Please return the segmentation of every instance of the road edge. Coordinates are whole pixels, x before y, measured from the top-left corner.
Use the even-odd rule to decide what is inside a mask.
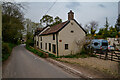
[[[87,76],[83,74],[83,73],[72,68],[63,64],[62,63],[51,58],[48,58],[44,59],[51,63],[63,69],[68,72],[72,72],[71,73],[78,76],[79,77],[87,79],[92,80],[92,77],[91,76]]]

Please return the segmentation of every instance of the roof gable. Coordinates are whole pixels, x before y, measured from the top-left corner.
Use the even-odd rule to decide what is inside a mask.
[[[87,34],[87,33],[78,22],[74,19],[73,19],[79,26],[83,31]]]

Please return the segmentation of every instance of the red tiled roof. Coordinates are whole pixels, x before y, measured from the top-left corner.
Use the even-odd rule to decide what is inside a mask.
[[[42,33],[41,35],[45,35],[57,32],[58,31],[64,27],[64,25],[69,21],[65,21],[65,22],[52,26]]]

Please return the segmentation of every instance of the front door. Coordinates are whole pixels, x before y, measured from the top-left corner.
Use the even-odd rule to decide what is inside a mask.
[[[56,46],[57,45],[53,44],[53,53],[56,53]]]

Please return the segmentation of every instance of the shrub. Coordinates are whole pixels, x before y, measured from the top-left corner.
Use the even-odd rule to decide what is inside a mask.
[[[65,58],[84,58],[89,57],[88,52],[84,47],[82,48],[80,53],[72,54],[66,55],[64,56],[60,56],[61,59],[62,57]]]
[[[48,56],[52,58],[56,58],[56,56],[54,54],[48,53]]]
[[[43,53],[36,50],[37,49],[32,48],[27,45],[26,48],[27,49],[32,52],[43,58],[45,58],[46,57],[44,53],[43,55]]]
[[[8,43],[3,43],[2,46],[2,61],[6,60],[10,55],[11,51],[11,50]]]
[[[34,46],[34,41],[32,39],[28,39],[26,42],[26,45],[30,46]]]
[[[39,51],[35,49],[30,47],[27,45],[26,44],[26,49],[27,49],[32,52],[43,58],[44,58],[48,57],[55,58],[57,57],[53,54],[46,52],[42,50],[41,49],[42,52]],[[46,54],[45,55],[45,53],[46,53]],[[48,54],[48,55],[47,56],[47,54]]]

